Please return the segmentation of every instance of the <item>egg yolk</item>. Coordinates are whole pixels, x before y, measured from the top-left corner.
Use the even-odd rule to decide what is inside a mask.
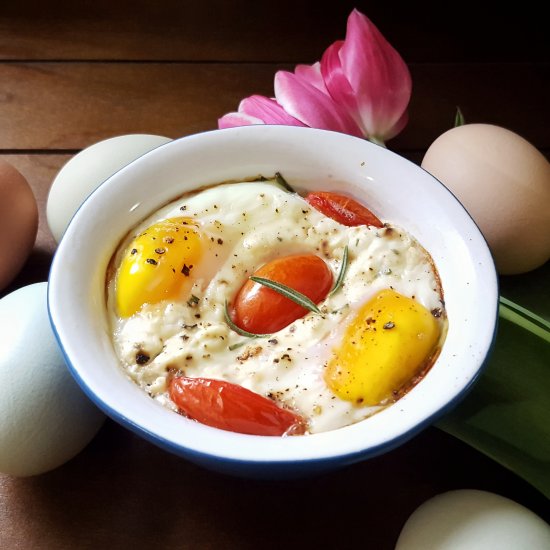
[[[157,303],[163,300],[176,299],[181,295],[183,288],[189,288],[192,269],[197,265],[202,253],[201,236],[196,226],[192,220],[182,217],[163,220],[151,226],[134,238],[126,250],[116,276],[116,295],[117,311],[121,317],[128,317],[134,314],[146,303]]]
[[[364,305],[347,328],[341,345],[334,351],[325,373],[325,379],[329,388],[342,399],[364,405],[378,405],[395,396],[397,392],[413,379],[427,362],[432,354],[440,337],[440,327],[433,315],[421,304],[390,289],[386,289],[380,292]]]

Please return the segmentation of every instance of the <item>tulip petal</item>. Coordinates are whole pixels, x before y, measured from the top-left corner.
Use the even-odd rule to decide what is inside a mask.
[[[278,71],[275,76],[275,95],[278,102],[288,113],[310,127],[328,129],[362,137],[361,131],[350,115],[336,104],[329,95],[320,90],[306,80],[286,71]]]
[[[276,124],[283,125],[304,126],[304,124],[290,115],[273,99],[258,95],[254,95],[242,100],[239,105],[238,112],[232,112],[225,115],[218,120],[218,128],[225,128],[261,124]]]
[[[342,69],[357,98],[357,103],[360,115],[368,135],[383,139],[390,130],[397,128],[398,123],[406,109],[410,99],[412,84],[410,73],[407,66],[396,50],[391,46],[367,17],[355,9],[349,16],[348,21],[346,38],[339,52]]]
[[[320,69],[324,83],[329,93],[335,102],[345,108],[356,123],[361,129],[366,138],[369,136],[361,118],[356,95],[345,75],[341,63],[339,53],[344,41],[337,41],[327,48],[322,57],[320,65]]]
[[[232,112],[226,114],[218,119],[218,126],[220,129],[251,125],[260,124],[265,124],[262,120],[255,117],[250,116],[243,113],[236,112]]]
[[[324,81],[323,76],[321,72],[321,66],[319,62],[317,62],[312,65],[306,65],[302,64],[296,66],[294,73],[299,79],[310,84],[322,92],[328,95],[328,91]]]
[[[255,117],[262,120],[265,124],[276,124],[285,125],[304,126],[304,124],[290,115],[273,99],[258,95],[253,95],[241,101],[239,108],[239,112],[244,113],[249,116]]]
[[[408,112],[406,110],[403,114],[392,127],[387,130],[384,135],[385,140],[389,140],[397,135],[404,129],[407,124],[409,120]]]
[[[407,66],[401,57],[366,16],[354,9],[348,18],[345,41],[337,41],[326,50],[320,62],[309,65],[297,65],[294,72],[278,71],[275,76],[275,99],[254,94],[240,102],[238,113],[228,113],[218,121],[219,128],[255,124],[279,124],[322,128],[367,138],[381,144],[398,134],[408,122],[407,107],[410,99],[412,86],[411,76]]]

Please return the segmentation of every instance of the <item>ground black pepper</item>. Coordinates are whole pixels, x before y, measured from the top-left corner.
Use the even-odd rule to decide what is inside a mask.
[[[140,365],[143,365],[149,362],[150,358],[150,356],[146,353],[142,351],[140,351],[136,353],[136,363]]]

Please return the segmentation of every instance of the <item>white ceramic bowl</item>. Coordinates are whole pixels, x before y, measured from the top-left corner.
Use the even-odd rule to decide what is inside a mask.
[[[205,467],[242,476],[270,478],[305,475],[341,467],[384,452],[404,443],[462,399],[479,374],[494,341],[498,304],[498,284],[493,261],[482,235],[466,211],[445,187],[420,167],[384,148],[347,135],[314,129],[277,126],[252,126],[201,133],[170,142],[141,157],[112,176],[91,195],[74,216],[55,254],[49,281],[49,308],[52,324],[73,375],[90,398],[113,419],[161,447]],[[109,259],[122,237],[148,214],[184,192],[209,184],[246,178],[260,174],[272,174],[279,170],[297,189],[330,190],[338,189],[360,199],[368,194],[368,204],[388,220],[409,230],[432,255],[441,277],[448,317],[448,333],[439,358],[422,382],[399,401],[371,418],[341,429],[313,435],[283,438],[242,435],[209,427],[187,419],[162,407],[130,380],[119,365],[109,337],[105,299],[105,272]]]

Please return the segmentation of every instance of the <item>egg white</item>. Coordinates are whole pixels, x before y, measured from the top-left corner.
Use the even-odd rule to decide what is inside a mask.
[[[402,229],[387,225],[383,228],[344,226],[314,209],[300,196],[290,193],[271,182],[243,182],[220,185],[174,201],[143,221],[121,245],[115,256],[115,265],[119,264],[127,244],[145,228],[163,219],[182,215],[197,220],[206,246],[201,264],[193,269],[193,285],[190,292],[198,301],[181,300],[144,305],[140,311],[126,320],[116,316],[113,279],[109,282],[108,306],[113,332],[114,347],[123,367],[134,381],[163,405],[176,409],[167,394],[167,378],[171,369],[177,369],[192,377],[199,376],[224,380],[241,385],[257,393],[271,397],[300,413],[308,420],[308,432],[313,433],[334,429],[362,420],[377,411],[381,407],[361,407],[336,397],[323,381],[323,369],[333,350],[340,343],[346,324],[360,307],[378,291],[391,287],[400,293],[414,298],[429,310],[442,307],[442,294],[438,277],[428,254],[414,238]],[[291,254],[316,254],[324,260],[337,278],[346,244],[349,250],[349,263],[344,282],[340,290],[319,304],[322,315],[311,313],[269,337],[250,339],[233,332],[224,320],[224,302],[232,300],[248,277],[266,262]],[[150,359],[144,366],[136,363],[136,353],[145,351]]]

